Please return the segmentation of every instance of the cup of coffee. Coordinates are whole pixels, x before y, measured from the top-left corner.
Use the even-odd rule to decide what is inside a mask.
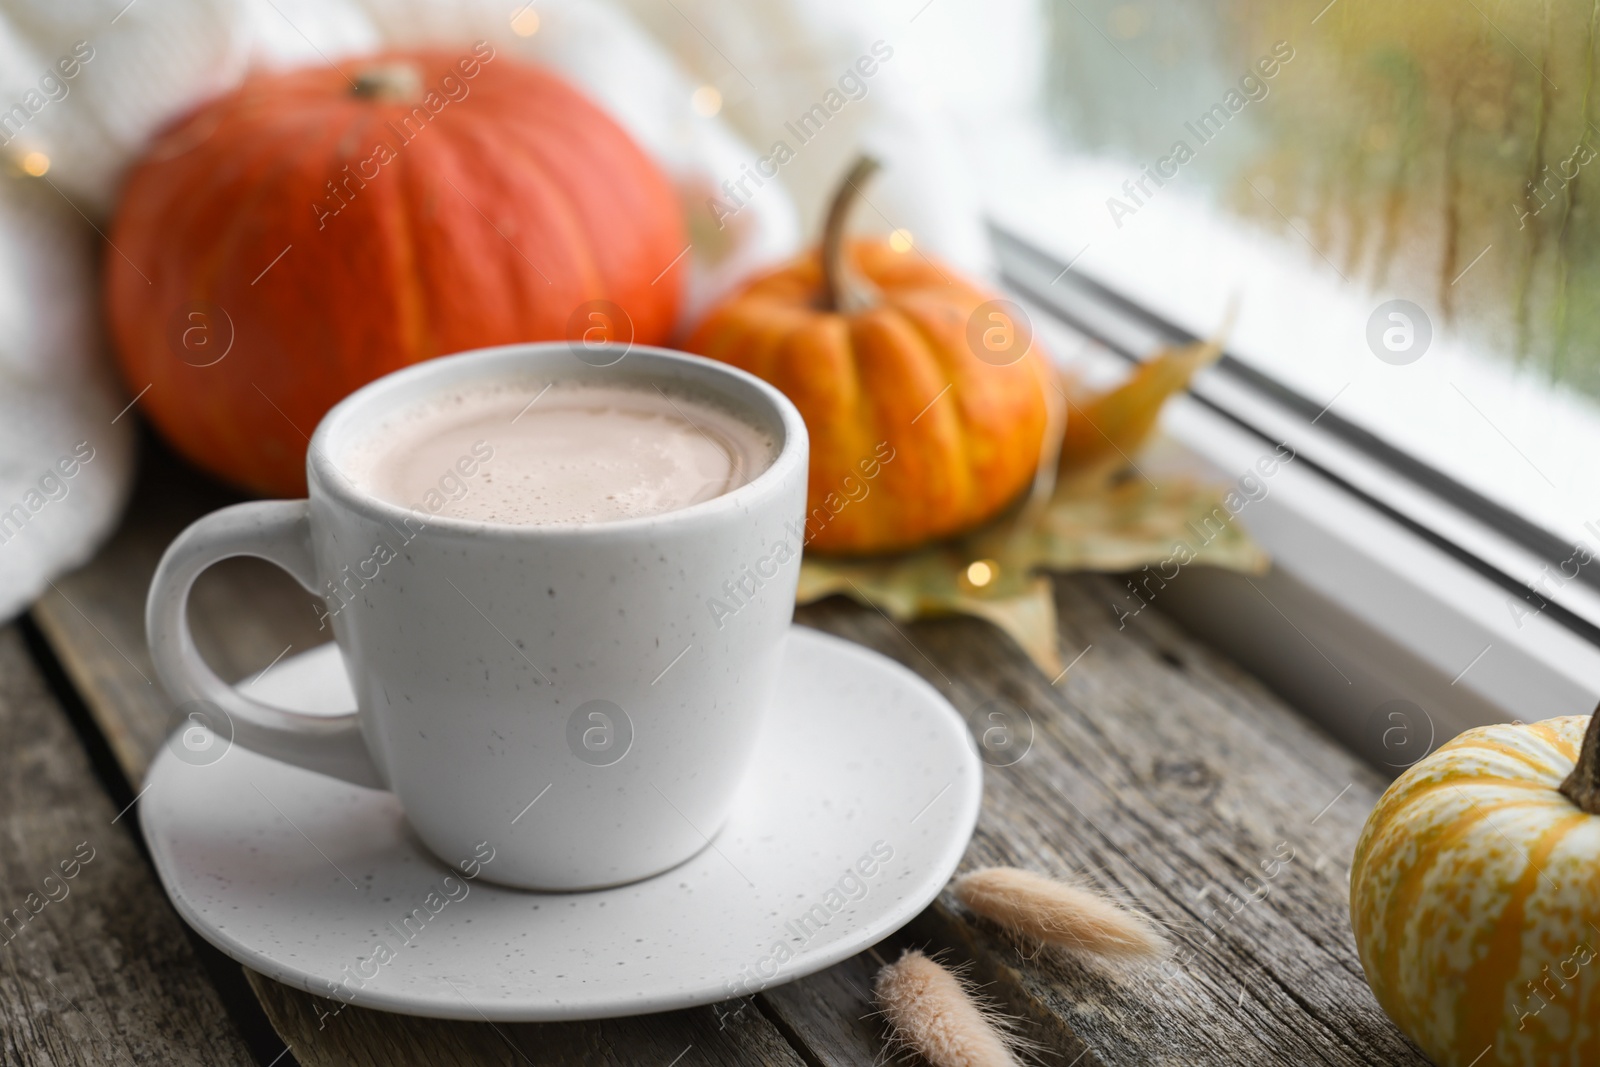
[[[326,415],[311,438],[307,461],[309,500],[241,503],[201,518],[173,541],[155,574],[145,615],[159,679],[190,718],[259,753],[365,786],[393,791],[420,841],[448,862],[489,841],[496,851],[491,878],[523,889],[572,890],[621,884],[666,870],[700,851],[724,823],[753,751],[790,627],[803,533],[809,439],[797,410],[772,386],[727,365],[659,348],[619,348],[613,362],[558,342],[507,346],[432,360],[389,375],[350,395]],[[311,716],[265,705],[223,683],[198,655],[185,616],[192,582],[211,563],[241,554],[268,559],[319,597],[356,693],[358,710],[338,717]]]

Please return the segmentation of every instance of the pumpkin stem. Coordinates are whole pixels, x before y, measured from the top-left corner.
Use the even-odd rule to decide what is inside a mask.
[[[422,97],[421,75],[413,64],[402,62],[375,64],[356,74],[351,94],[359,98],[391,103],[396,102],[414,102]]]
[[[1587,814],[1600,816],[1600,707],[1597,707],[1585,734],[1576,766],[1560,787],[1560,792]]]
[[[844,233],[849,214],[860,194],[860,187],[881,167],[877,160],[862,154],[856,160],[839,185],[830,204],[823,230],[821,255],[822,259],[825,310],[849,314],[868,309],[877,303],[877,295],[867,282],[854,274],[846,260]]]

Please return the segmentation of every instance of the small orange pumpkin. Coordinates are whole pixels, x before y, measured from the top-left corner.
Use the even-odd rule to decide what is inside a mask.
[[[1357,845],[1351,875],[1351,917],[1360,960],[1379,1005],[1441,1067],[1557,1067],[1600,1063],[1600,802],[1600,717],[1571,716],[1529,724],[1499,724],[1468,730],[1407,770],[1379,800]]]
[[[812,437],[806,544],[820,550],[852,555],[903,550],[971,529],[999,513],[1032,483],[1057,403],[1050,363],[1011,304],[964,280],[919,252],[897,250],[887,240],[843,240],[844,219],[876,163],[864,158],[847,175],[829,210],[821,248],[756,280],[709,315],[686,342],[688,350],[743,368],[779,387],[797,406]]]
[[[479,44],[470,51],[401,53],[253,77],[164,130],[126,179],[105,259],[107,315],[125,382],[157,429],[188,460],[233,483],[262,494],[303,496],[306,437],[327,410],[351,391],[390,371],[443,354],[504,343],[589,336],[601,325],[609,339],[662,344],[675,327],[688,242],[677,195],[668,178],[616,122],[561,78]]]

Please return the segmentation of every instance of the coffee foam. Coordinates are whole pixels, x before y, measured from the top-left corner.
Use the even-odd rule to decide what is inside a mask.
[[[398,411],[368,431],[338,464],[353,482],[386,501],[427,514],[505,524],[601,523],[666,513],[725,494],[749,482],[776,459],[777,443],[751,424],[709,400],[648,387],[531,382],[467,386]]]

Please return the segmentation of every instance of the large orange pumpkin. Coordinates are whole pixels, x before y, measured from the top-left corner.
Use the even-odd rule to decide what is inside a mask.
[[[126,180],[106,257],[108,315],[125,381],[161,433],[191,461],[232,482],[267,495],[303,494],[306,437],[329,407],[359,386],[394,369],[439,355],[498,343],[583,336],[659,344],[670,336],[679,304],[686,235],[675,190],[660,170],[613,120],[562,80],[480,44],[458,52],[396,54],[255,77],[166,130]]]
[[[1600,719],[1575,715],[1536,723],[1497,725],[1468,730],[1405,772],[1379,800],[1357,846],[1351,876],[1351,914],[1361,962],[1380,1006],[1441,1067],[1573,1067],[1600,1063],[1600,752]]]
[[[687,341],[688,350],[739,366],[776,385],[794,402],[807,424],[811,443],[806,540],[816,550],[858,554],[906,549],[980,525],[1018,497],[1034,478],[1056,399],[1048,361],[1015,308],[902,243],[898,247],[884,240],[844,241],[843,224],[854,198],[876,164],[863,159],[846,178],[831,208],[820,249],[756,280],[706,318]]]

